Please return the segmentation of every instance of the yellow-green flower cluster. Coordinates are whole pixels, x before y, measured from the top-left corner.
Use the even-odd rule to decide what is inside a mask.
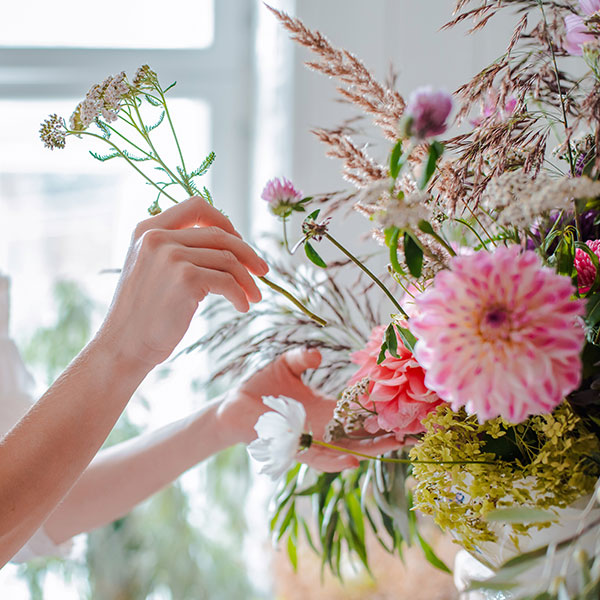
[[[411,450],[410,459],[425,461],[495,461],[495,464],[460,464],[447,466],[419,463],[412,467],[417,483],[414,493],[415,508],[433,516],[442,528],[451,531],[462,546],[474,551],[480,543],[497,541],[497,535],[484,518],[492,510],[517,506],[536,507],[542,509],[564,508],[583,495],[592,491],[600,471],[599,466],[588,457],[600,450],[599,439],[589,432],[566,402],[549,415],[535,416],[516,426],[498,418],[480,424],[475,416],[467,416],[464,411],[454,412],[446,405],[425,419],[426,432],[421,442]],[[511,528],[510,537],[518,548],[518,537],[533,527],[540,529],[551,523],[507,524]]]

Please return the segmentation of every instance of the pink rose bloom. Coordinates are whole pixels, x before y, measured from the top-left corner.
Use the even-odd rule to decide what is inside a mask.
[[[425,431],[421,421],[441,403],[441,399],[424,385],[425,372],[399,338],[397,353],[400,358],[394,358],[388,352],[384,361],[377,366],[377,359],[379,355],[386,327],[382,325],[374,328],[366,347],[352,354],[351,361],[360,366],[347,385],[353,385],[368,376],[369,381],[368,395],[360,399],[364,407],[373,407],[377,414],[365,420],[365,428],[372,434],[381,429],[393,432],[401,439],[406,435]]]
[[[452,109],[453,104],[451,95],[447,92],[443,90],[435,90],[431,87],[421,87],[412,92],[407,106],[405,112],[405,119],[409,119],[407,128],[411,135],[420,139],[424,139],[445,133],[447,127],[447,119]]]
[[[583,53],[583,44],[597,39],[597,36],[590,32],[581,16],[575,15],[567,15],[564,20],[565,21],[566,35],[564,44],[564,48],[570,55],[581,56]]]
[[[500,416],[514,423],[522,422],[528,415],[549,413],[580,385],[582,367],[580,355],[585,339],[585,332],[577,318],[584,313],[585,302],[572,299],[573,289],[570,278],[556,274],[554,270],[543,266],[535,253],[514,247],[500,247],[493,253],[482,251],[453,258],[449,270],[439,272],[434,279],[434,284],[415,300],[419,311],[410,321],[410,330],[418,339],[415,349],[415,356],[426,371],[425,384],[456,410],[464,406],[469,414],[476,414],[481,421]]]
[[[596,269],[590,257],[584,250],[577,248],[575,254],[574,264],[577,272],[579,293],[583,294],[587,293],[595,280],[596,274]],[[592,241],[587,241],[586,244],[600,260],[600,240],[594,240]]]

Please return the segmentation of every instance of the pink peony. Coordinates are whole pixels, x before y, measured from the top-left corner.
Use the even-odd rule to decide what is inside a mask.
[[[373,407],[377,414],[366,420],[365,427],[371,434],[381,429],[395,432],[400,439],[407,435],[424,431],[421,421],[442,402],[439,397],[424,385],[425,373],[410,351],[404,347],[402,341],[398,339],[398,358],[394,358],[388,352],[384,361],[378,366],[377,362],[386,326],[377,326],[372,332],[366,347],[352,354],[351,361],[361,366],[348,383],[349,386],[357,383],[365,377],[369,377],[368,395],[360,400],[364,407]]]
[[[596,274],[596,269],[590,257],[584,250],[577,248],[575,254],[575,258],[574,262],[577,273],[579,292],[583,294],[587,293],[595,280]],[[592,241],[587,241],[586,244],[600,260],[600,240],[594,240]]]
[[[596,35],[590,32],[581,16],[571,14],[565,17],[564,22],[565,22],[566,34],[564,45],[564,49],[571,55],[580,56],[583,54],[583,43],[590,42],[596,39]]]
[[[564,396],[578,387],[581,376],[581,352],[586,334],[575,318],[584,312],[584,301],[571,299],[574,291],[570,279],[542,266],[536,254],[514,247],[508,248],[501,247],[493,253],[482,251],[453,258],[449,269],[437,274],[433,285],[416,299],[418,313],[410,321],[410,329],[418,339],[414,354],[426,371],[425,385],[451,404],[454,411],[464,405],[469,414],[477,414],[480,420],[501,416],[512,422],[522,422],[528,415],[549,413],[563,400]]]
[[[404,126],[408,134],[420,139],[424,139],[444,133],[447,128],[447,119],[452,109],[452,96],[444,90],[435,90],[431,87],[421,87],[412,92],[405,111]]]

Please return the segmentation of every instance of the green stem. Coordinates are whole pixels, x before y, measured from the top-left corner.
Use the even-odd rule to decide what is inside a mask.
[[[406,320],[409,320],[409,316],[400,305],[391,293],[379,278],[372,273],[369,269],[334,238],[329,233],[325,233],[324,237],[330,241],[334,245],[344,254],[366,274],[371,278],[376,285],[380,288]]]
[[[162,189],[129,159],[118,146],[109,140],[97,134],[84,131],[74,131],[68,130],[67,134],[80,136],[81,135],[87,135],[98,139],[106,143],[116,151],[146,180],[168,198],[175,203],[178,203],[178,201]]]
[[[172,172],[160,157],[151,140],[149,133],[146,131],[144,123],[136,101],[134,99],[133,106],[138,117],[140,126],[135,125],[135,127],[149,145],[154,155],[156,161],[166,170],[170,177],[180,185],[190,197],[194,194],[193,190],[190,190],[188,186]]]
[[[311,311],[289,292],[277,284],[264,277],[259,277],[260,280],[273,290],[283,295],[306,315],[311,319],[323,327],[327,325],[327,321],[317,315]]]
[[[538,0],[538,4],[544,21],[546,38],[551,55],[553,66],[560,102],[564,126],[566,135],[567,151],[571,175],[573,178],[575,175],[575,166],[574,159],[570,143],[570,137],[567,112],[566,108],[565,99],[563,95],[558,66],[554,49],[549,33],[547,20],[542,0]],[[580,217],[577,205],[577,199],[573,199],[574,209],[574,216],[578,240],[582,239],[580,224]]]
[[[355,451],[319,440],[312,439],[311,445],[317,445],[325,448],[371,460],[376,460],[381,462],[407,464],[428,464],[451,465],[484,464],[497,464],[498,461],[425,461],[406,459],[389,458],[370,455]]]
[[[163,92],[161,88],[158,88],[158,91],[161,97],[163,107],[173,135],[175,142],[180,158],[183,172],[187,174],[187,171],[183,155],[177,135],[168,109],[166,99]]]
[[[282,220],[283,236],[284,246],[286,250],[290,255],[294,253],[290,250],[290,249],[288,240],[286,222],[286,217],[283,217]]]

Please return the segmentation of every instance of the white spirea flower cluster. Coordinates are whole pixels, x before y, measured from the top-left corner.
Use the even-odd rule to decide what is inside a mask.
[[[505,226],[527,227],[535,224],[536,220],[555,210],[571,209],[573,199],[593,197],[600,195],[600,182],[594,181],[587,177],[564,177],[557,179],[541,173],[535,178],[521,170],[504,173],[490,182],[482,199],[483,207],[494,214],[498,225]]]
[[[357,209],[361,212],[371,215],[379,226],[384,229],[395,226],[401,229],[417,230],[420,220],[430,220],[432,215],[428,204],[430,197],[428,193],[418,190],[413,180],[406,177],[396,183],[391,179],[379,180],[363,189],[357,197]],[[395,184],[395,189],[391,190]]]

